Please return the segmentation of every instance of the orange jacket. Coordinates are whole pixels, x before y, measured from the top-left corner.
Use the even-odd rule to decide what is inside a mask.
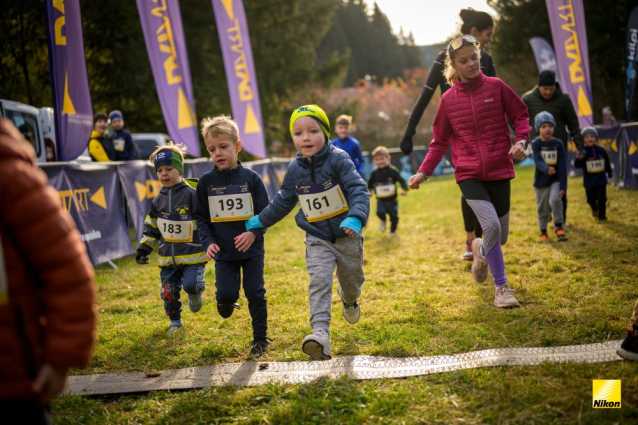
[[[59,197],[48,185],[46,175],[34,165],[34,152],[11,123],[0,119],[0,234],[2,253],[0,260],[0,274],[5,268],[9,291],[3,295],[0,282],[0,400],[35,398],[31,385],[40,367],[45,363],[60,367],[79,367],[88,365],[94,340],[95,319],[93,270],[88,258],[85,247],[70,215],[62,209]]]

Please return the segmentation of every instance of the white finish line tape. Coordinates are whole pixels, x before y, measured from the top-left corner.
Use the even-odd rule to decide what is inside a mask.
[[[622,340],[593,344],[551,347],[489,349],[453,355],[397,358],[366,356],[350,356],[335,358],[329,361],[279,362],[258,362],[236,363],[162,371],[154,373],[122,373],[76,376],[69,377],[66,394],[91,395],[134,393],[163,390],[179,390],[201,388],[212,386],[254,386],[270,383],[300,384],[309,383],[323,377],[338,378],[346,375],[353,379],[399,378],[432,374],[464,369],[506,365],[537,365],[544,362],[559,363],[567,362],[594,363],[622,360],[616,353]]]

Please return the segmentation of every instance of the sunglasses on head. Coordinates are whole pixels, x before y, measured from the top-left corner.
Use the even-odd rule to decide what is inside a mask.
[[[449,51],[453,51],[457,50],[463,46],[464,42],[466,42],[472,44],[478,44],[478,40],[472,35],[467,34],[465,35],[461,35],[457,37],[450,42],[449,47],[448,46]]]

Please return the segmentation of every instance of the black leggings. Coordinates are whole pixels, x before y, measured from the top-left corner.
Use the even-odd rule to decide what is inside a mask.
[[[464,223],[466,233],[467,232],[474,232],[476,237],[482,237],[482,230],[479,222],[476,215],[467,202],[466,198],[463,195],[461,198],[461,205]]]

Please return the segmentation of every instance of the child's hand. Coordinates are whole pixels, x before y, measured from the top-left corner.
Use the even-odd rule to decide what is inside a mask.
[[[407,193],[408,192],[404,190],[403,189],[400,193],[401,196],[405,196]]]
[[[64,390],[68,368],[64,367],[58,367],[45,363],[40,369],[36,378],[32,384],[32,388],[37,395],[38,399],[43,405],[47,405]]]
[[[551,176],[556,174],[556,172],[555,168],[551,167],[549,167],[548,170],[548,175]]]
[[[240,252],[247,252],[256,239],[256,235],[252,232],[248,231],[241,234],[234,239],[236,249]]]
[[[523,143],[516,142],[511,148],[509,151],[509,155],[513,157],[515,159],[520,161],[524,159],[525,159],[526,155]]]
[[[348,236],[353,237],[357,236],[358,234],[358,233],[351,229],[344,227],[344,231]]]
[[[369,191],[369,197],[371,198],[373,195],[372,191]]]
[[[216,244],[213,244],[209,245],[206,251],[207,259],[209,261],[214,258],[215,255],[220,251],[220,247]]]
[[[561,197],[565,195],[566,194],[566,190],[559,190],[559,196],[561,196]]]
[[[408,182],[408,185],[410,189],[419,189],[421,183],[425,182],[426,180],[425,174],[418,171],[415,175],[411,176]]]
[[[358,235],[361,231],[362,227],[362,223],[358,218],[354,217],[348,217],[342,221],[339,227],[342,228],[347,235],[353,237]]]

